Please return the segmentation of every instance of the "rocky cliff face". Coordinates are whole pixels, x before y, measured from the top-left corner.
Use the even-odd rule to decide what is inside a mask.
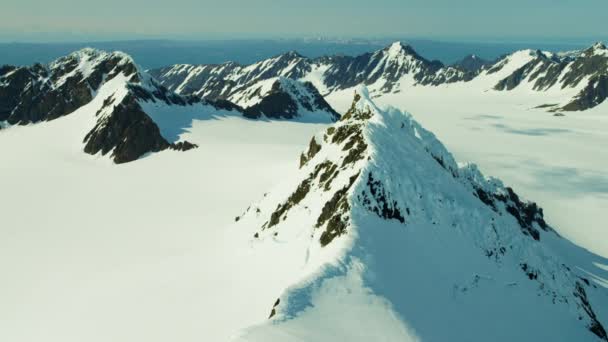
[[[99,153],[105,155],[111,152],[111,156],[117,164],[133,161],[148,153],[161,151],[172,146],[161,135],[158,127],[146,113],[140,107],[135,96],[130,94],[121,99],[108,98],[101,109],[96,114],[98,120],[96,125],[84,138],[84,151],[92,155]]]
[[[107,53],[91,49],[84,49],[59,59],[48,65],[37,64],[30,67],[18,67],[4,66],[0,72],[0,121],[7,121],[11,124],[26,124],[55,119],[71,113],[91,101],[95,93],[102,84],[121,74],[128,75],[133,82],[137,81],[139,77],[137,68],[130,57],[121,53]]]
[[[76,52],[46,65],[37,64],[30,67],[4,66],[0,68],[0,128],[9,125],[28,124],[57,119],[83,108],[98,96],[104,96],[102,105],[94,109],[96,125],[84,137],[84,152],[91,154],[110,155],[114,162],[121,163],[133,161],[149,153],[170,149],[185,151],[198,146],[188,141],[170,141],[162,135],[162,131],[147,111],[145,104],[155,104],[165,112],[178,112],[187,107],[194,112],[229,112],[250,118],[289,119],[301,118],[311,121],[331,122],[337,120],[338,116],[311,83],[303,83],[286,78],[269,78],[282,68],[303,57],[291,53],[278,57],[272,65],[258,66],[250,70],[233,64],[227,64],[214,75],[222,78],[236,70],[245,70],[244,84],[258,80],[269,81],[256,87],[249,87],[240,95],[248,98],[247,110],[231,101],[222,98],[208,99],[192,95],[181,95],[162,85],[147,73],[139,69],[130,56],[119,52],[109,53],[88,48]],[[292,72],[297,70],[294,65]]]
[[[478,56],[473,54],[466,56],[461,60],[453,64],[452,66],[472,73],[477,73],[486,67],[491,66],[493,63]]]

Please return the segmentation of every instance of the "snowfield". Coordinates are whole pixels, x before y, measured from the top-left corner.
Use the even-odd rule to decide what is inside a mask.
[[[92,103],[75,113],[57,120],[23,127],[13,127],[0,131],[0,176],[3,180],[0,200],[3,216],[0,226],[0,341],[197,341],[204,340],[225,341],[240,328],[262,321],[267,317],[267,301],[251,283],[259,277],[254,268],[248,267],[235,251],[244,248],[221,228],[231,223],[238,214],[298,164],[298,155],[314,133],[325,125],[272,121],[255,121],[234,117],[223,117],[194,121],[193,126],[182,137],[201,146],[188,152],[165,151],[131,163],[116,166],[106,157],[93,157],[82,152],[83,133],[93,127],[97,103]]]
[[[591,286],[587,295],[600,321],[607,319],[606,271],[598,265],[608,261],[573,245],[551,230],[542,229],[540,220],[531,225],[541,230],[538,241],[530,237],[499,202],[487,207],[470,189],[501,195],[505,190],[499,181],[484,178],[473,165],[457,166],[443,146],[407,114],[395,109],[381,111],[360,90],[361,98],[343,120],[315,138],[321,145],[294,177],[250,207],[233,229],[235,234],[243,230],[249,232],[252,255],[275,254],[266,266],[281,274],[289,274],[288,270],[301,269],[300,273],[274,303],[270,321],[246,330],[238,341],[367,341],[371,340],[392,341],[466,341],[490,339],[494,341],[549,340],[555,341],[596,340],[596,336],[585,330],[585,313],[577,303],[578,277],[591,277],[598,288]],[[353,151],[361,154],[361,158],[352,159]]]
[[[608,256],[608,229],[601,218],[608,207],[608,124],[608,103],[604,103],[596,108],[583,112],[567,113],[564,117],[555,116],[540,109],[533,109],[539,100],[533,93],[515,93],[507,95],[493,91],[479,93],[471,92],[465,85],[455,84],[439,90],[417,87],[411,88],[406,92],[381,96],[375,100],[382,105],[390,105],[412,112],[417,120],[426,128],[435,133],[460,162],[475,162],[485,173],[499,178],[511,186],[521,195],[538,203],[543,207],[548,221],[563,235],[576,243],[604,256]],[[328,101],[340,111],[344,108],[341,99],[333,100]]]
[[[540,93],[523,86],[507,93],[491,90],[498,80],[530,61],[531,50],[514,54],[502,70],[467,83],[460,82],[436,87],[414,86],[410,74],[403,77],[400,91],[379,92],[387,80],[381,78],[367,89],[353,88],[333,92],[325,98],[340,114],[350,111],[355,91],[361,96],[357,117],[333,124],[334,132],[353,123],[358,127],[333,143],[329,123],[310,115],[292,120],[248,120],[237,113],[205,105],[171,106],[161,102],[141,102],[142,109],[152,118],[168,142],[188,141],[200,147],[185,152],[166,150],[117,166],[106,156],[84,154],[83,135],[94,127],[107,97],[123,98],[128,92],[126,76],[118,75],[101,86],[90,103],[56,120],[16,127],[0,121],[0,209],[0,340],[13,342],[298,341],[479,341],[547,340],[560,341],[599,340],[592,330],[596,321],[608,325],[608,231],[603,218],[608,202],[608,101],[590,110],[557,116],[535,107],[542,103],[560,103],[565,92]],[[484,175],[498,177],[521,197],[542,206],[548,229],[535,216],[527,232],[500,202],[492,209],[473,190],[506,196],[500,181],[485,179],[470,162],[476,164]],[[306,77],[326,93],[319,79],[321,70],[315,70]],[[257,85],[267,90],[271,82],[262,81]],[[241,99],[256,102],[255,96]],[[573,95],[581,89],[567,89]]]

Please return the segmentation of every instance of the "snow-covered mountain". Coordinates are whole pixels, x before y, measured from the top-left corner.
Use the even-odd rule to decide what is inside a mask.
[[[332,56],[310,59],[303,57],[294,51],[247,66],[242,66],[231,62],[219,65],[176,65],[150,71],[162,84],[179,93],[214,99],[226,99],[241,105],[247,104],[247,95],[259,82],[278,77],[309,81],[325,96],[363,84],[369,87],[373,96],[404,92],[414,86],[434,87],[459,83],[473,92],[484,92],[489,90],[508,91],[519,87],[534,90],[542,100],[542,95],[556,92],[562,94],[560,103],[538,103],[549,110],[577,111],[593,108],[606,99],[605,82],[608,72],[608,53],[604,44],[598,43],[583,51],[556,54],[533,50],[516,51],[494,62],[487,62],[476,56],[470,56],[451,66],[446,66],[438,61],[430,61],[419,55],[411,46],[397,42],[381,50],[354,57],[346,56]]]
[[[581,249],[563,236],[605,252],[602,224],[606,195],[605,116],[598,116],[606,102],[583,115],[556,119],[551,115],[530,115],[531,104],[547,95],[564,102],[585,86],[586,75],[574,86],[533,89],[530,76],[504,81],[536,60],[575,61],[601,54],[604,48],[554,55],[533,50],[517,51],[490,65],[468,70],[463,66],[446,67],[418,56],[409,46],[399,43],[360,57],[335,56],[310,60],[293,52],[252,65],[184,66],[167,69],[159,81],[124,54],[85,49],[47,65],[0,68],[0,177],[4,180],[0,205],[7,213],[0,224],[0,273],[4,274],[0,305],[0,339],[37,342],[41,336],[54,341],[230,341],[359,341],[458,340],[473,341],[554,340],[561,341],[606,340],[608,260]],[[473,164],[459,164],[436,137],[406,113],[383,105],[413,108],[420,120],[437,132],[459,159],[476,161],[502,175],[515,175],[519,194],[544,193],[542,210],[496,179],[484,177]],[[599,103],[604,90],[593,83],[590,99]],[[334,110],[343,102],[350,107],[340,119]],[[109,162],[123,163],[151,154],[147,159],[117,167]],[[599,70],[589,65],[576,70]]]
[[[560,108],[560,104],[546,104],[554,110],[576,111],[585,110],[597,106],[606,99],[608,92],[608,49],[602,43],[596,43],[591,47],[578,53],[562,54],[554,54],[538,51],[534,52],[534,58],[519,68],[510,75],[502,80],[494,87],[498,90],[511,90],[518,87],[528,87],[536,91],[550,91],[554,89],[576,89],[580,92]]]
[[[395,43],[381,50],[354,57],[346,56],[333,56],[310,59],[306,58],[295,52],[291,52],[247,66],[241,66],[231,62],[219,65],[177,65],[150,71],[162,84],[179,93],[191,94],[209,98],[225,98],[241,105],[241,93],[257,82],[279,76],[310,81],[325,95],[332,91],[347,89],[362,84],[368,85],[377,84],[384,91],[389,92],[394,90],[403,82],[409,84],[436,84],[453,82],[468,78],[468,73],[451,67],[445,67],[438,61],[430,61],[417,54],[412,47],[399,42]]]
[[[291,179],[264,196],[260,202],[252,204],[237,220],[233,234],[249,234],[252,256],[271,255],[276,262],[266,265],[278,274],[292,274],[279,281],[289,284],[274,303],[268,302],[269,323],[246,329],[242,341],[323,341],[328,340],[442,341],[451,340],[534,341],[538,340],[581,341],[608,340],[604,326],[608,320],[608,294],[601,284],[608,272],[596,263],[605,261],[563,239],[545,222],[542,210],[534,203],[525,201],[498,180],[484,177],[474,165],[459,165],[433,134],[425,130],[408,114],[395,109],[381,110],[371,101],[365,88],[360,88],[350,109],[339,122],[312,138],[308,151],[302,155],[300,168]]]
[[[467,71],[475,73],[479,72],[483,68],[492,64],[492,62],[486,60],[476,55],[473,54],[466,56],[461,60],[451,65],[457,68],[461,68]]]
[[[120,75],[127,77],[129,82],[138,82],[139,75],[132,59],[128,56],[120,52],[108,53],[87,48],[73,53],[57,60],[47,65],[36,64],[30,67],[3,66],[0,70],[0,121],[6,121],[10,124],[25,124],[54,119],[70,113],[92,100],[95,94],[103,84]]]
[[[87,110],[95,114],[95,123],[88,132],[83,132],[85,146],[84,151],[90,154],[109,154],[116,163],[133,161],[150,152],[158,152],[166,149],[187,150],[195,148],[196,144],[179,140],[179,133],[188,127],[193,119],[209,118],[215,115],[234,115],[252,118],[271,118],[297,119],[314,122],[332,122],[338,119],[338,115],[311,84],[287,79],[267,80],[268,90],[261,84],[256,88],[250,88],[247,97],[248,106],[244,108],[225,100],[210,100],[188,95],[180,95],[166,88],[137,66],[131,57],[121,52],[109,53],[88,48],[73,53],[46,65],[37,64],[30,67],[3,66],[0,70],[0,121],[5,125],[22,125],[53,120],[72,113],[94,102]]]
[[[329,118],[333,121],[337,121],[340,117],[326,101],[314,86],[309,82],[300,82],[284,77],[280,77],[276,79],[269,79],[258,83],[261,83],[248,89],[246,93],[242,94],[243,98],[237,102],[251,104],[244,111],[245,116],[251,118],[258,118],[264,116],[270,118],[297,119],[300,116],[307,120],[314,119],[314,117],[320,115],[326,119]]]

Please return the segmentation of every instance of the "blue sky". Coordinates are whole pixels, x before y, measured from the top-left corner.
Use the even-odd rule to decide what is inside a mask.
[[[7,0],[2,6],[0,13],[0,40],[59,40],[161,38],[194,39],[282,37],[287,38],[319,36],[338,37],[375,37],[398,36],[438,39],[509,39],[536,38],[559,39],[595,38],[602,39],[608,35],[606,20],[608,9],[608,0],[364,0],[106,0]]]

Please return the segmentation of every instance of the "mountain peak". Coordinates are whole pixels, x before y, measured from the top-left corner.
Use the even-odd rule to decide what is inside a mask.
[[[282,76],[272,80],[269,89],[259,94],[261,97],[260,101],[246,108],[244,112],[245,117],[252,118],[259,118],[263,116],[272,119],[294,119],[309,122],[334,122],[339,119],[339,115],[325,100],[311,82],[302,82]]]
[[[410,114],[394,109],[381,110],[373,102],[364,88],[358,88],[351,108],[340,121],[312,138],[308,149],[300,158],[300,170],[240,216],[237,224],[240,231],[248,232],[253,253],[272,253],[295,260],[289,269],[296,267],[305,273],[295,277],[274,305],[268,304],[271,319],[267,325],[255,327],[253,331],[288,329],[306,316],[326,317],[321,305],[330,303],[337,313],[350,308],[349,298],[335,300],[336,292],[361,293],[380,297],[390,308],[392,317],[417,317],[421,319],[407,321],[424,340],[467,340],[472,327],[482,326],[490,331],[501,331],[502,340],[522,340],[541,325],[556,321],[567,322],[568,327],[543,332],[558,340],[567,331],[567,340],[580,340],[592,333],[606,341],[606,333],[594,309],[602,307],[603,300],[596,297],[596,289],[580,277],[574,267],[569,266],[557,246],[561,239],[544,221],[542,211],[536,204],[523,201],[510,189],[497,180],[484,177],[474,165],[459,166],[438,139],[416,122]],[[436,322],[454,319],[454,312],[462,329],[437,329]],[[505,321],[519,328],[504,333]],[[510,300],[498,298],[507,288]],[[419,315],[427,311],[432,308],[433,315]],[[378,319],[375,314],[368,316],[370,320]],[[248,341],[259,341],[254,338],[242,338]],[[355,275],[360,282],[351,282]],[[393,333],[383,330],[386,337]],[[523,311],[527,315],[512,315]],[[437,284],[444,286],[437,292]]]
[[[350,109],[342,116],[341,121],[350,121],[367,120],[378,114],[381,111],[371,99],[368,88],[362,84],[355,89],[354,98]]]
[[[81,49],[73,52],[69,54],[69,56],[78,57],[92,57],[102,55],[106,55],[107,53],[105,51],[90,47],[85,47]]]
[[[305,57],[295,50],[291,50],[279,56],[280,57],[291,59],[298,59],[305,58]]]
[[[408,55],[413,55],[418,56],[417,52],[408,44],[404,43],[400,41],[396,41],[386,48],[385,49],[389,55],[393,56],[405,54]]]
[[[582,51],[581,57],[582,56],[586,57],[597,56],[603,56],[608,57],[608,49],[604,43],[602,42],[596,42],[590,47]]]
[[[453,64],[453,65],[461,68],[467,71],[476,72],[480,70],[485,66],[489,64],[489,62],[485,60],[474,54],[469,54],[459,61]]]

